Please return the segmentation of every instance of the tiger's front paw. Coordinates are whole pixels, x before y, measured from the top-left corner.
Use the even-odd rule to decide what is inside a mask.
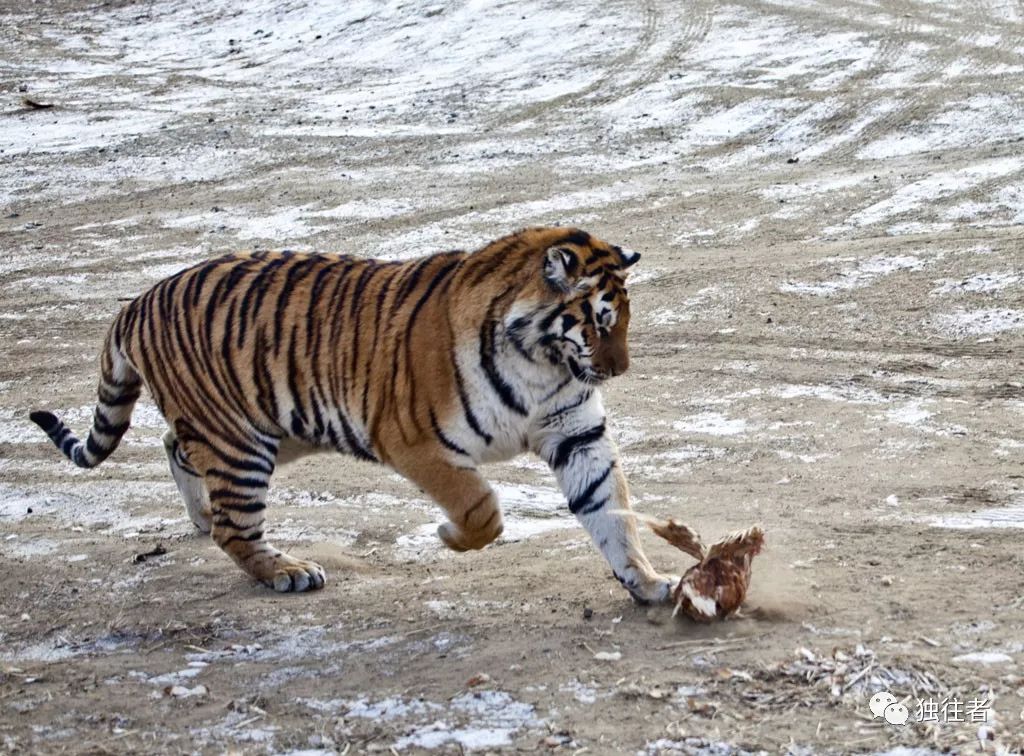
[[[672,603],[672,592],[680,580],[680,576],[655,574],[648,577],[629,579],[625,579],[621,576],[616,576],[635,602],[641,605],[662,604]]]
[[[468,532],[457,527],[454,523],[448,522],[441,524],[437,530],[438,536],[449,549],[460,552],[481,549],[498,538],[503,531],[503,525],[499,516],[495,525],[483,530]]]

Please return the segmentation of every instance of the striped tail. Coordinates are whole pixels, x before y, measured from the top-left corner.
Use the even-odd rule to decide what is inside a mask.
[[[48,411],[32,411],[29,418],[44,430],[60,451],[79,467],[92,468],[104,461],[117,447],[122,437],[130,426],[130,419],[136,400],[140,397],[141,385],[140,376],[129,363],[120,349],[114,326],[108,338],[101,359],[101,378],[98,388],[98,403],[95,409],[93,423],[86,441],[81,441],[56,415]]]

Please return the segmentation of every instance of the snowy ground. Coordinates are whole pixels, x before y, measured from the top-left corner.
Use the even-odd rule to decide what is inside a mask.
[[[815,0],[584,2],[377,2],[116,2],[0,5],[0,553],[6,576],[0,598],[0,749],[30,752],[199,752],[305,753],[530,749],[599,753],[926,753],[943,749],[1022,748],[1024,598],[1021,594],[1024,430],[1024,5],[1010,0]],[[327,565],[330,584],[318,595],[280,597],[250,583],[209,543],[193,536],[162,459],[160,416],[142,403],[123,447],[96,472],[70,469],[26,419],[30,407],[63,408],[78,429],[90,418],[97,349],[119,302],[172,272],[216,253],[259,246],[325,249],[392,258],[478,244],[522,225],[571,223],[644,253],[632,283],[634,367],[606,395],[638,509],[679,517],[710,537],[760,520],[771,547],[756,568],[748,619],[700,629],[630,605],[565,509],[544,466],[526,458],[490,470],[510,522],[502,542],[480,554],[449,555],[431,534],[439,513],[408,484],[381,469],[327,456],[300,462],[276,478],[269,521],[276,541]],[[913,707],[922,698],[990,699],[987,722],[914,722],[899,728],[871,718],[866,701],[883,686]],[[672,550],[651,541],[652,558],[665,570],[682,567]],[[168,554],[132,561],[161,543]]]

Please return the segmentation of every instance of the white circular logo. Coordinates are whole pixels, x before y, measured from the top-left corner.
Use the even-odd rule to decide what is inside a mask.
[[[869,702],[869,707],[875,718],[884,717],[886,708],[890,705],[896,703],[897,699],[892,694],[887,691],[880,691],[872,696]]]
[[[884,719],[890,724],[900,726],[905,725],[909,718],[909,711],[905,705],[897,702],[888,705],[884,711]]]

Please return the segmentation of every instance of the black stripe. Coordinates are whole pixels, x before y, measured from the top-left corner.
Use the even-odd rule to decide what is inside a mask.
[[[391,287],[398,277],[393,271],[386,279],[380,289],[377,296],[372,338],[370,352],[371,358],[364,360],[365,366],[363,377],[362,395],[360,402],[362,422],[369,424],[369,396],[371,385],[371,374],[374,364],[373,355],[377,354],[377,346],[379,341],[384,304]]]
[[[328,421],[326,428],[326,433],[329,441],[332,447],[337,450],[340,449],[339,439],[332,422]]]
[[[597,490],[608,478],[615,464],[612,464],[599,476],[592,481],[587,487],[568,503],[569,509],[573,514],[587,514],[604,505],[603,501],[595,508],[592,503],[591,500]]]
[[[585,322],[589,323],[593,321],[594,311],[589,299],[582,299],[580,303],[581,310],[583,311]]]
[[[192,308],[198,307],[201,297],[203,287],[207,278],[218,265],[228,260],[222,257],[211,261],[200,267],[194,278],[195,283],[192,295]],[[145,307],[142,314],[144,314]]]
[[[344,413],[339,410],[339,417],[342,427],[342,431],[350,451],[356,458],[374,462],[378,461],[375,455],[361,444],[354,432]]]
[[[489,445],[493,440],[493,436],[482,429],[471,407],[457,362],[453,358],[453,369],[455,377],[457,390],[466,420],[471,429],[475,433]]]
[[[400,286],[397,294],[395,300],[392,305],[392,311],[397,311],[402,305],[415,288],[424,271],[436,258],[436,256],[431,256],[422,259],[414,263],[409,271],[407,271],[407,276]]]
[[[108,395],[106,391],[99,390],[99,400],[102,404],[110,406],[122,406],[132,404],[140,397],[141,391],[132,391],[114,396]]]
[[[86,448],[89,454],[95,458],[101,459],[107,457],[112,450],[102,446],[96,441],[91,432],[86,441]]]
[[[504,405],[519,415],[524,417],[528,414],[527,410],[512,388],[499,373],[494,361],[494,346],[497,321],[492,320],[483,324],[479,336],[479,356],[481,366],[488,380]]]
[[[606,498],[591,503],[581,508],[576,514],[581,515],[586,515],[591,514],[601,509],[609,502],[609,497],[604,497]]]
[[[229,471],[214,469],[207,470],[207,476],[211,477],[215,477],[226,481],[237,487],[252,488],[266,488],[267,482],[265,478],[243,477],[239,476]]]
[[[545,332],[549,330],[555,319],[565,311],[566,307],[566,303],[560,303],[553,308],[550,313],[541,320],[538,327],[540,331]]]
[[[313,414],[315,437],[319,441],[325,433],[325,427],[320,405],[321,404],[317,399],[315,386],[309,386],[309,399]]]
[[[203,348],[208,351],[212,348],[213,339],[212,336],[215,321],[214,317],[228,291],[228,276],[222,276],[215,284],[208,298],[204,312],[203,328],[205,339],[202,343]]]
[[[220,501],[216,504],[219,509],[242,514],[256,514],[264,510],[267,506],[261,501],[251,501],[241,504],[236,504]],[[238,528],[242,530],[247,528]]]
[[[566,465],[573,453],[586,446],[604,437],[605,431],[605,422],[576,435],[565,438],[558,445],[550,465],[555,469],[560,469]]]
[[[107,423],[94,422],[94,429],[99,433],[120,438],[126,433],[130,426],[130,421],[126,421],[126,422],[115,425]]]
[[[565,244],[572,244],[583,247],[589,247],[592,243],[592,238],[589,233],[578,229],[574,229],[564,237],[560,243]]]
[[[468,524],[469,517],[480,507],[486,502],[487,502],[491,494],[487,492],[468,509],[463,516],[463,523]],[[490,518],[493,518],[494,514],[493,512]],[[490,520],[489,518],[488,523],[489,525]]]
[[[222,358],[220,365],[225,381],[230,389],[237,406],[245,406],[247,389],[242,384],[239,374],[235,367],[236,363],[231,345],[231,335],[236,324],[240,325],[245,319],[244,315],[239,318],[239,299],[236,295],[232,300],[225,317],[221,351]]]
[[[243,531],[248,530],[253,527],[258,527],[258,525],[249,525],[243,526],[235,523],[227,513],[218,511],[213,520],[215,528],[223,528],[227,527],[237,531]]]
[[[306,316],[306,340],[307,352],[314,341],[314,330],[318,322],[314,317],[314,311],[327,282],[327,277],[344,261],[340,260],[327,262],[325,258],[324,264],[316,274],[310,293]],[[319,343],[319,334],[317,334],[317,343]]]
[[[362,333],[361,324],[363,309],[362,295],[369,283],[370,279],[380,268],[371,260],[356,281],[355,288],[351,295],[350,318],[354,318],[352,331],[351,354],[348,364],[342,364],[342,381],[338,398],[339,402],[343,402],[350,388],[354,388],[357,371]]]
[[[292,286],[297,270],[301,273],[304,269],[304,262],[300,259],[291,266],[287,272],[286,279],[279,289],[272,320],[274,331],[273,345],[275,356],[279,354],[284,337],[283,331],[285,322],[284,314],[287,302],[291,298]],[[284,259],[291,261],[296,259],[290,254]]]
[[[262,529],[259,529],[248,535],[233,535],[227,539],[219,543],[219,547],[223,548],[235,541],[251,542],[259,540],[263,538],[264,533]],[[235,528],[239,530],[243,530],[247,528]]]
[[[438,423],[433,408],[429,410],[431,425],[433,430],[443,446],[456,453],[469,456],[468,452],[448,438],[446,434],[443,432]]]
[[[250,456],[243,458],[234,457],[202,439],[196,439],[203,441],[213,453],[232,469],[253,472],[261,472],[269,476],[273,474],[273,463],[254,452],[252,448],[237,444],[231,444],[244,453],[248,452]]]
[[[297,382],[297,378],[300,373],[300,368],[297,358],[297,346],[298,324],[294,324],[291,331],[287,357],[287,382],[290,398],[294,406],[293,412],[297,412],[304,426],[307,422],[308,418]]]
[[[412,353],[413,331],[417,323],[417,315],[426,303],[438,288],[445,288],[449,285],[451,272],[456,269],[461,262],[461,258],[443,264],[439,270],[435,272],[430,282],[407,318],[404,340],[404,351],[395,348],[392,371],[395,376],[399,376],[398,364],[400,356],[404,356],[405,368],[405,374],[408,378],[409,387],[408,406],[416,406],[416,390],[417,386],[413,368],[414,361]],[[421,430],[416,419],[415,412],[411,416],[413,424],[417,431]],[[432,259],[441,259],[447,256],[442,255]]]
[[[573,380],[572,375],[558,384],[542,399],[541,404],[545,403],[555,396]],[[544,418],[550,417],[552,415],[549,415]],[[589,396],[588,392],[587,396]]]
[[[267,354],[267,342],[264,329],[260,328],[257,332],[255,342],[255,358],[253,362],[253,380],[256,387],[260,405],[264,412],[276,422],[280,422],[279,407],[274,387],[274,383],[268,363]],[[269,408],[265,405],[269,402]]]
[[[297,285],[302,281],[320,261],[319,257],[314,255],[301,260],[290,268],[287,274],[286,279],[279,292],[274,316],[275,332],[280,335],[285,318],[286,310]],[[293,340],[295,335],[293,329]]]
[[[535,363],[534,356],[527,352],[519,334],[515,332],[509,331],[508,334],[509,339],[516,351],[526,360],[531,363]]]
[[[414,307],[409,317],[410,324],[407,333],[411,332],[412,324],[416,316],[425,303],[440,284],[446,280],[449,275],[461,262],[461,258],[452,261],[446,264],[437,271],[424,292]]]
[[[209,497],[212,502],[216,502],[218,507],[224,506],[224,502],[236,502],[231,506],[234,508],[252,504],[258,505],[257,509],[247,510],[235,510],[238,511],[256,511],[265,507],[265,503],[261,499],[255,498],[253,494],[240,492],[225,488],[223,489],[215,489],[209,492]]]
[[[236,343],[240,349],[243,345],[246,334],[247,327],[250,321],[255,325],[257,321],[263,300],[271,285],[276,271],[285,263],[285,257],[265,263],[261,262],[258,272],[250,282],[242,299],[240,307],[241,320],[239,327]]]
[[[178,467],[187,474],[194,477],[201,477],[188,461],[183,452],[175,441],[176,445],[174,451],[174,459]]]

